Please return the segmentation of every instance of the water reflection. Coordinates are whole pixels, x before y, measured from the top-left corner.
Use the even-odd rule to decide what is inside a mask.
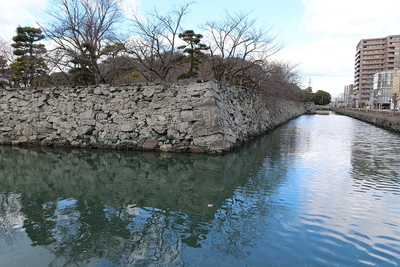
[[[352,176],[354,180],[354,185],[356,192],[366,192],[371,190],[376,192],[380,191],[384,193],[390,192],[400,194],[400,189],[399,185],[400,179],[400,169],[399,150],[400,146],[399,135],[382,129],[377,127],[370,126],[368,131],[357,131],[355,135],[352,147],[352,163],[353,169]],[[367,125],[362,122],[358,122],[361,127]]]
[[[190,155],[79,150],[31,149],[0,147],[0,262],[6,266],[254,266],[293,266],[299,265],[318,266],[334,265],[355,266],[362,264],[395,266],[400,258],[399,191],[400,163],[392,147],[400,147],[400,139],[397,135],[350,118],[329,113],[329,115],[302,116],[235,152],[224,156]]]
[[[215,212],[220,208],[229,214],[223,216],[234,222],[233,210],[239,199],[234,199],[235,203],[226,202],[234,193],[235,189],[246,185],[248,189],[261,186],[270,192],[279,182],[280,174],[268,181],[248,180],[248,177],[262,169],[264,164],[280,173],[285,169],[284,162],[277,160],[285,155],[284,149],[281,154],[270,153],[273,150],[259,150],[261,140],[257,140],[238,152],[223,156],[157,154],[153,153],[134,153],[46,149],[0,148],[0,174],[3,178],[0,183],[2,229],[12,236],[12,229],[22,227],[34,246],[44,246],[57,257],[53,261],[54,266],[73,264],[84,264],[97,259],[118,265],[153,264],[182,264],[180,253],[182,244],[195,248],[200,248],[208,237]],[[263,144],[272,147],[280,143],[277,137],[263,140]],[[249,233],[236,229],[236,239],[241,239]],[[236,242],[225,240],[224,245],[232,248],[236,247]],[[239,252],[233,252],[234,256],[238,256]]]

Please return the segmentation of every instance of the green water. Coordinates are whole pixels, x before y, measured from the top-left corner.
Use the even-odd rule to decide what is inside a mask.
[[[93,150],[66,150],[47,148],[20,148],[0,147],[0,266],[365,266],[397,266],[400,262],[400,135],[373,126],[347,117],[332,114],[327,115],[301,116],[235,152],[222,156],[101,151]]]

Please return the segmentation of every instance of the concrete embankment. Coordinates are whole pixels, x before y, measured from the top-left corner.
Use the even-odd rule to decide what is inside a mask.
[[[400,133],[400,111],[379,110],[381,111],[376,110],[360,109],[345,109],[333,108],[331,109],[337,113],[352,117],[360,120],[374,124],[380,127],[388,129]]]
[[[212,80],[207,82],[186,84],[172,83],[138,84],[121,86],[61,87],[33,89],[0,89],[0,144],[100,148],[161,151],[168,152],[223,153],[235,148],[291,119],[306,113],[310,108],[300,102],[273,97],[267,98],[262,97],[254,90],[236,86],[229,86]]]

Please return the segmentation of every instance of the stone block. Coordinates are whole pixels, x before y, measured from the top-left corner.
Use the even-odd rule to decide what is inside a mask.
[[[21,101],[23,100],[16,102],[15,105],[19,107],[24,107],[29,105],[29,102],[27,101]]]
[[[153,139],[145,139],[147,140],[143,143],[142,148],[146,149],[153,150],[158,146],[158,141]]]
[[[76,130],[79,136],[87,135],[91,135],[93,132],[95,128],[93,126],[89,126],[87,125],[85,126],[77,127]]]
[[[194,120],[194,116],[193,111],[189,110],[185,110],[180,113],[180,117],[181,121],[185,122],[186,121],[192,121]]]
[[[193,103],[193,108],[208,107],[213,107],[217,105],[215,99],[213,98],[205,98],[207,99],[202,99]]]
[[[59,127],[60,127],[64,129],[70,129],[71,127],[71,125],[67,122],[61,122],[59,123]]]
[[[120,126],[120,130],[123,132],[133,132],[136,128],[136,123],[134,122],[126,122],[121,125]]]
[[[151,137],[150,131],[148,127],[143,127],[139,132],[139,139],[145,139]]]
[[[11,143],[12,146],[16,146],[20,144],[19,143],[17,140],[13,140]]]
[[[23,144],[23,143],[27,143],[28,142],[28,138],[24,136],[22,136],[18,138],[18,143]]]
[[[94,120],[87,120],[83,123],[86,125],[91,126],[95,126],[96,125],[96,121]]]
[[[108,115],[108,113],[97,113],[96,116],[96,120],[103,120],[107,119]]]
[[[50,123],[58,123],[62,120],[60,118],[54,115],[53,115],[49,116],[49,117],[47,121]]]
[[[170,144],[165,144],[160,146],[160,150],[163,152],[168,152],[174,147]]]
[[[191,128],[191,126],[189,122],[180,122],[182,123],[178,123],[175,125],[175,129],[180,132],[188,132],[189,128]]]
[[[231,146],[228,142],[220,140],[216,140],[218,141],[213,142],[210,147],[210,152],[214,152],[219,153],[226,152],[230,150]]]
[[[69,144],[73,147],[79,147],[80,145],[81,144],[77,141],[73,141]]]
[[[0,131],[4,132],[8,132],[12,131],[12,128],[10,127],[2,127],[1,129],[0,127]]]
[[[183,110],[192,110],[193,108],[193,106],[186,103],[182,105],[181,108]]]
[[[137,106],[141,108],[145,108],[149,107],[150,103],[151,102],[145,101],[141,101],[137,103]]]
[[[88,111],[83,112],[79,115],[79,119],[81,120],[85,120],[94,119],[94,114],[92,110],[86,110]]]
[[[153,126],[152,129],[157,133],[160,135],[163,135],[167,133],[167,128],[163,126]]]
[[[193,140],[193,144],[197,146],[204,147],[208,147],[212,145],[214,143],[218,141],[222,140],[222,135],[220,134],[216,134],[212,135],[199,137],[194,137]]]
[[[193,146],[189,146],[189,149],[190,153],[204,153],[204,151],[198,146],[197,146],[191,145]]]
[[[148,98],[153,96],[155,92],[155,88],[150,86],[150,87],[145,88],[143,91],[143,95],[146,97],[148,97]]]

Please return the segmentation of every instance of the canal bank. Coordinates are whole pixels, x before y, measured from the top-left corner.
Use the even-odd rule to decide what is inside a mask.
[[[251,266],[385,266],[398,267],[400,263],[400,162],[397,149],[400,145],[400,135],[350,117],[329,112],[329,115],[300,116],[237,150],[224,156],[154,153],[46,148],[0,147],[0,265],[9,267],[76,266],[88,267],[99,266],[230,266],[234,267]]]
[[[397,111],[381,110],[355,109],[350,109],[332,108],[333,111],[340,114],[348,116],[370,123],[374,124],[380,127],[394,131],[400,133],[400,112]]]
[[[0,89],[0,144],[9,145],[74,147],[159,151],[167,152],[224,153],[230,151],[294,118],[306,113],[310,109],[301,102],[270,96],[262,96],[254,90],[236,86],[231,86],[212,80],[206,82],[185,84],[177,83],[166,83],[138,84],[119,86],[61,87],[30,89]]]

